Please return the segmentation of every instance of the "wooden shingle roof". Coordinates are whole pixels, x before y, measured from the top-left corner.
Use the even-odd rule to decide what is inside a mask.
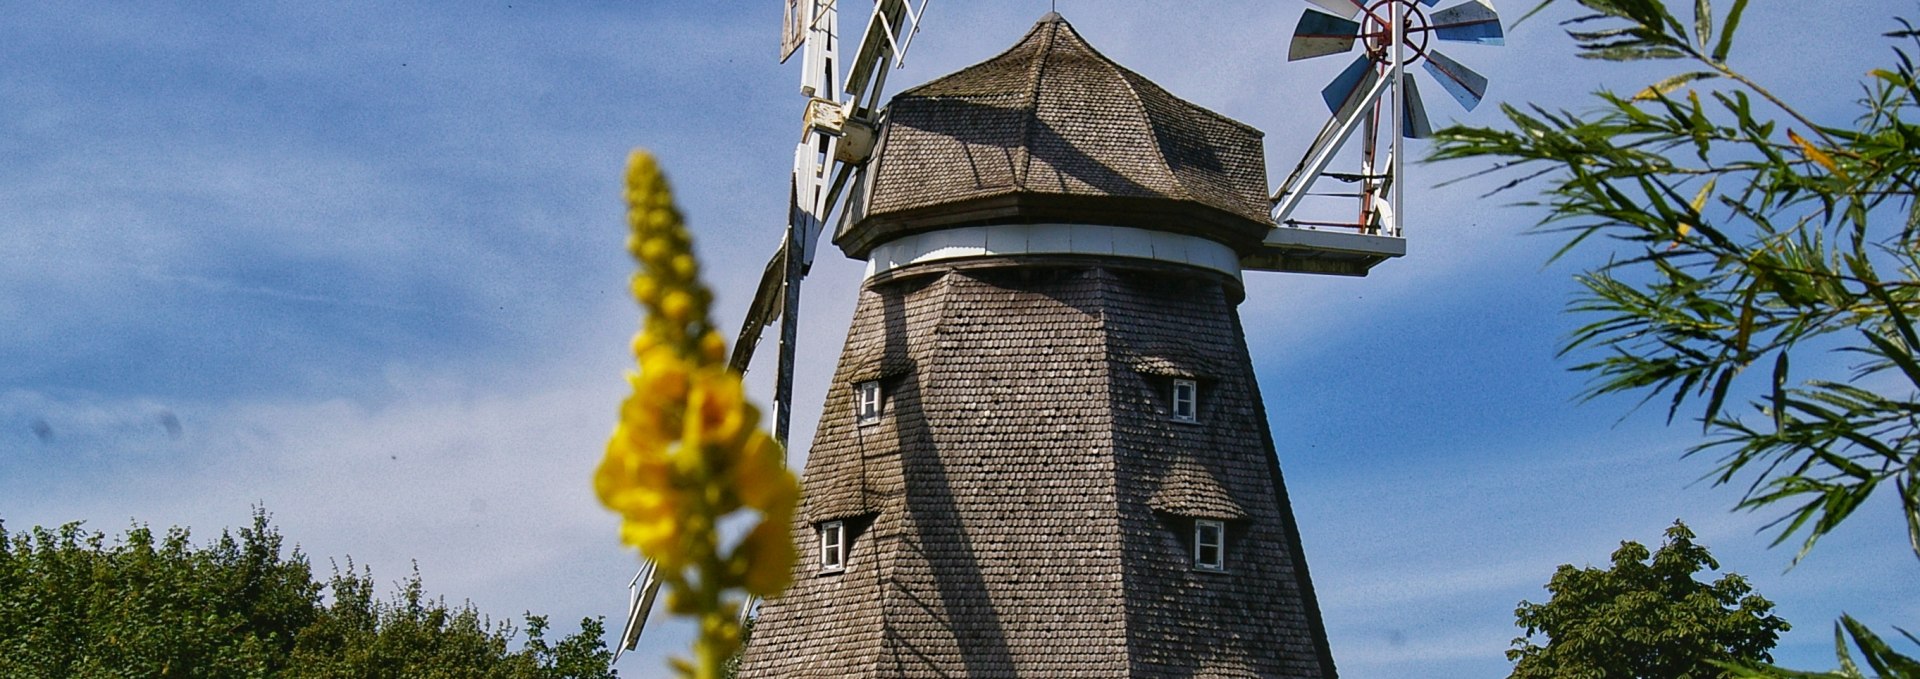
[[[1183,100],[1098,53],[1058,14],[1049,14],[1010,50],[982,63],[898,94],[891,102],[855,217],[834,239],[851,257],[862,258],[876,245],[898,237],[954,225],[997,223],[1097,223],[1174,231],[1211,238],[1243,252],[1253,248],[1269,229],[1262,134],[1258,130]]]

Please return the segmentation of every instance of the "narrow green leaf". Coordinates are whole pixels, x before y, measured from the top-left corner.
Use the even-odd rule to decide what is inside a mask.
[[[1695,0],[1695,34],[1700,48],[1705,49],[1711,40],[1713,27],[1712,20],[1712,13],[1709,0]]]
[[[1912,384],[1920,384],[1920,361],[1916,361],[1909,348],[1893,341],[1867,329],[1861,329],[1861,334],[1877,349],[1876,353],[1899,368]]]
[[[1908,676],[1903,673],[1895,674],[1890,667],[1899,654],[1892,651],[1890,647],[1862,623],[1850,616],[1843,616],[1842,622],[1855,643],[1862,651],[1863,658],[1879,676]]]
[[[1908,528],[1908,534],[1910,545],[1916,556],[1920,556],[1920,483],[1915,483],[1909,480],[1916,476],[1915,470],[1909,469],[1907,478],[1896,479],[1896,487],[1899,493]]]
[[[1554,2],[1554,0],[1542,0],[1538,5],[1524,14],[1517,20],[1509,26],[1509,30],[1516,28],[1533,16],[1541,11]]]
[[[1772,375],[1771,386],[1771,407],[1775,429],[1781,429],[1785,427],[1785,415],[1787,402],[1785,386],[1789,376],[1789,352],[1781,351],[1777,356]]]
[[[1702,419],[1703,428],[1710,429],[1723,405],[1733,378],[1737,372],[1733,370],[1723,370],[1714,384],[1706,411]]]
[[[1688,83],[1704,79],[1719,77],[1719,73],[1708,71],[1700,71],[1677,74],[1664,79],[1644,89],[1632,97],[1631,101],[1648,101],[1656,99]]]
[[[1688,57],[1683,51],[1669,47],[1655,47],[1647,48],[1628,46],[1597,46],[1589,48],[1583,47],[1583,51],[1577,56],[1581,58],[1616,61],[1631,61],[1655,59],[1680,59]]]
[[[1713,50],[1711,56],[1712,60],[1716,62],[1724,62],[1730,50],[1732,41],[1735,31],[1738,27],[1749,0],[1736,0],[1730,11],[1727,19],[1720,32],[1720,38]]]

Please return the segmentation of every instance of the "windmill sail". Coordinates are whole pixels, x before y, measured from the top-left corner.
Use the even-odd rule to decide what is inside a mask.
[[[877,76],[883,73],[890,62],[896,63],[918,31],[920,18],[925,12],[927,0],[921,0],[917,9],[911,6],[909,0],[878,0],[850,66],[846,89],[852,104],[859,104],[860,98],[871,90],[878,90],[880,83],[874,82]]]
[[[1438,11],[1431,16],[1431,26],[1437,39],[1458,42],[1468,42],[1489,45],[1504,45],[1504,34],[1496,10],[1483,0],[1474,1]]]
[[[650,560],[646,560],[629,585],[630,595],[629,616],[618,643],[615,648],[615,662],[625,650],[634,650],[656,599],[660,584],[656,577],[656,564]]]
[[[1476,108],[1485,95],[1488,83],[1485,77],[1436,50],[1428,53],[1424,67],[1463,107],[1470,111]]]
[[[788,250],[783,244],[775,252],[766,265],[747,314],[733,347],[729,362],[729,369],[738,373],[745,373],[764,329],[780,318],[783,306],[780,302],[783,298],[786,279],[786,258]]]
[[[1308,2],[1325,9],[1330,13],[1343,17],[1352,17],[1364,9],[1361,0],[1307,0]]]
[[[1403,134],[1406,138],[1419,139],[1430,138],[1433,132],[1431,123],[1416,84],[1411,73],[1402,73],[1404,93],[1402,97],[1404,122]]]
[[[1360,24],[1354,21],[1323,13],[1310,10],[1303,14],[1295,30],[1289,49],[1288,60],[1293,61],[1346,52],[1352,50],[1357,40]]]
[[[1373,88],[1367,86],[1379,77],[1368,57],[1360,56],[1345,69],[1321,92],[1323,100],[1331,111],[1340,117],[1344,117],[1360,105],[1361,94]]]
[[[786,0],[779,60],[784,63],[797,51],[804,42],[808,22],[811,18],[808,3],[803,0]]]

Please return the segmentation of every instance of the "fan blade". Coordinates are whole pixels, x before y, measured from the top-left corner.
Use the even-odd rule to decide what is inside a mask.
[[[1435,50],[1428,53],[1424,66],[1455,99],[1465,108],[1470,111],[1474,109],[1484,97],[1488,83],[1486,78]]]
[[[1365,8],[1360,0],[1306,0],[1310,3],[1320,7],[1331,13],[1340,17],[1351,18]]]
[[[614,650],[614,658],[617,661],[622,652],[634,649],[642,633],[655,601],[661,583],[656,577],[656,564],[650,559],[643,563],[641,568],[629,585],[630,597],[629,617]]]
[[[1421,0],[1422,3],[1430,7],[1438,4],[1439,0]]]
[[[1347,52],[1354,47],[1360,28],[1359,23],[1331,15],[1311,10],[1303,13],[1294,33],[1288,55],[1288,61],[1294,61]]]
[[[1402,73],[1403,90],[1401,94],[1403,101],[1403,136],[1412,139],[1424,139],[1432,136],[1432,127],[1414,79],[1412,73]]]
[[[1333,80],[1322,92],[1323,100],[1336,117],[1343,117],[1357,105],[1361,93],[1371,89],[1370,85],[1380,77],[1373,67],[1373,62],[1363,54]]]
[[[787,248],[784,242],[767,264],[737,338],[729,362],[729,369],[737,373],[745,373],[764,329],[780,318],[784,304]]]
[[[1433,14],[1430,25],[1439,40],[1476,43],[1490,45],[1504,45],[1504,33],[1496,11],[1486,0],[1474,0],[1466,3],[1442,10]]]

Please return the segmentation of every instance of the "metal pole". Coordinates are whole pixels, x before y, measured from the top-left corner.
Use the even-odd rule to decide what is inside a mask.
[[[1391,78],[1393,95],[1392,136],[1389,176],[1389,193],[1392,213],[1382,225],[1383,235],[1398,237],[1400,233],[1399,217],[1402,213],[1402,187],[1401,176],[1404,165],[1403,145],[1405,134],[1404,125],[1408,122],[1403,119],[1406,112],[1404,69],[1405,18],[1402,0],[1395,0],[1391,5],[1391,37],[1393,44]]]

